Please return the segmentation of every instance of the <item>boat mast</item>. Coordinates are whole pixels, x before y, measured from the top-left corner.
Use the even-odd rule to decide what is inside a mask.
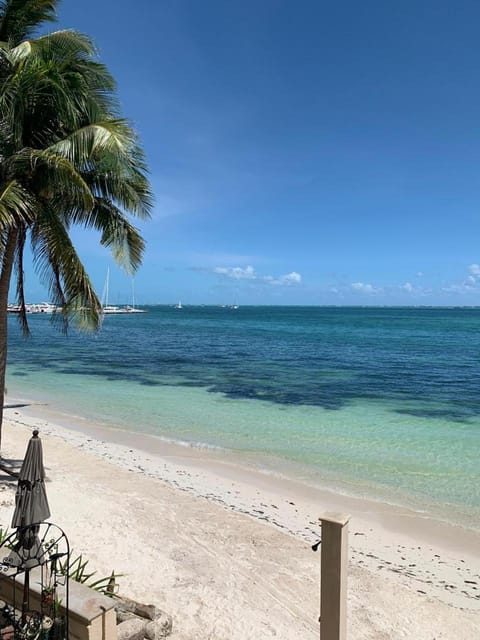
[[[109,290],[109,267],[107,267],[107,272],[106,279],[102,296],[102,306],[104,307],[108,306]]]

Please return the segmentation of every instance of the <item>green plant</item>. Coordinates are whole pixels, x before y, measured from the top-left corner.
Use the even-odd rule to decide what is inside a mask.
[[[83,584],[109,597],[115,597],[117,589],[117,578],[124,574],[118,574],[114,571],[108,576],[101,577],[95,579],[97,572],[93,571],[89,572],[87,568],[89,560],[84,560],[83,553],[69,561],[60,562],[59,570],[62,575],[68,575],[70,579]]]
[[[63,561],[59,560],[58,571],[62,576],[68,575],[69,579],[81,583],[110,598],[115,598],[118,589],[117,578],[121,578],[125,574],[113,572],[108,576],[104,576],[100,578],[95,578],[97,571],[88,571],[87,567],[89,560],[84,560],[82,553],[71,560],[73,554],[70,554],[69,559]],[[0,527],[0,547],[4,545],[6,539],[13,533],[7,528]],[[44,588],[42,597],[48,598],[51,594],[54,598],[53,587],[49,586]],[[50,552],[55,551],[56,547],[51,541],[46,545]]]
[[[83,554],[81,554],[72,559],[63,561],[59,560],[59,573],[64,576],[68,575],[70,579],[83,584],[109,597],[115,597],[118,589],[117,578],[121,577],[125,574],[118,574],[114,571],[108,576],[104,576],[99,578],[95,578],[97,571],[88,571],[87,567],[89,560],[83,558]],[[3,546],[7,538],[11,535],[12,531],[7,528],[0,527],[0,546]],[[49,586],[44,588],[44,596],[46,597],[53,593],[53,587]],[[49,543],[49,549],[54,550],[53,544]]]
[[[10,534],[11,532],[6,528],[0,527],[0,546],[3,546],[4,543]]]

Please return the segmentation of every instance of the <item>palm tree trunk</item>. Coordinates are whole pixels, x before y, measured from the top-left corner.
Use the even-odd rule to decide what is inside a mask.
[[[18,229],[11,229],[8,234],[2,261],[0,276],[0,456],[1,454],[2,431],[3,421],[3,414],[5,391],[5,379],[7,359],[7,319],[8,295],[15,253],[15,249],[18,233]]]

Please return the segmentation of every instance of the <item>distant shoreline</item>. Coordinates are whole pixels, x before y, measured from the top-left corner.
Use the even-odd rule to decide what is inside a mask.
[[[410,309],[456,310],[480,310],[480,305],[381,305],[369,304],[347,305],[321,304],[298,305],[276,304],[242,304],[237,305],[235,310],[239,310],[243,308],[277,308],[286,309],[290,308],[307,309],[317,308],[322,309]],[[228,310],[232,310],[231,305],[219,303],[204,303],[198,302],[194,303],[182,302],[182,309],[190,307],[221,308]],[[157,303],[136,303],[136,307],[141,309],[157,307],[178,308],[178,302],[159,302]],[[129,302],[119,302],[118,306],[128,306]],[[43,303],[29,303],[25,306],[35,306]],[[16,303],[12,302],[8,304],[14,305]]]

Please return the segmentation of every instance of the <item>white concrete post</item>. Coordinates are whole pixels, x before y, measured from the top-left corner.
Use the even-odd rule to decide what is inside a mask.
[[[320,608],[320,640],[346,640],[347,608],[347,576],[348,554],[348,528],[349,516],[342,514],[325,514],[320,518],[322,531],[321,542]]]

